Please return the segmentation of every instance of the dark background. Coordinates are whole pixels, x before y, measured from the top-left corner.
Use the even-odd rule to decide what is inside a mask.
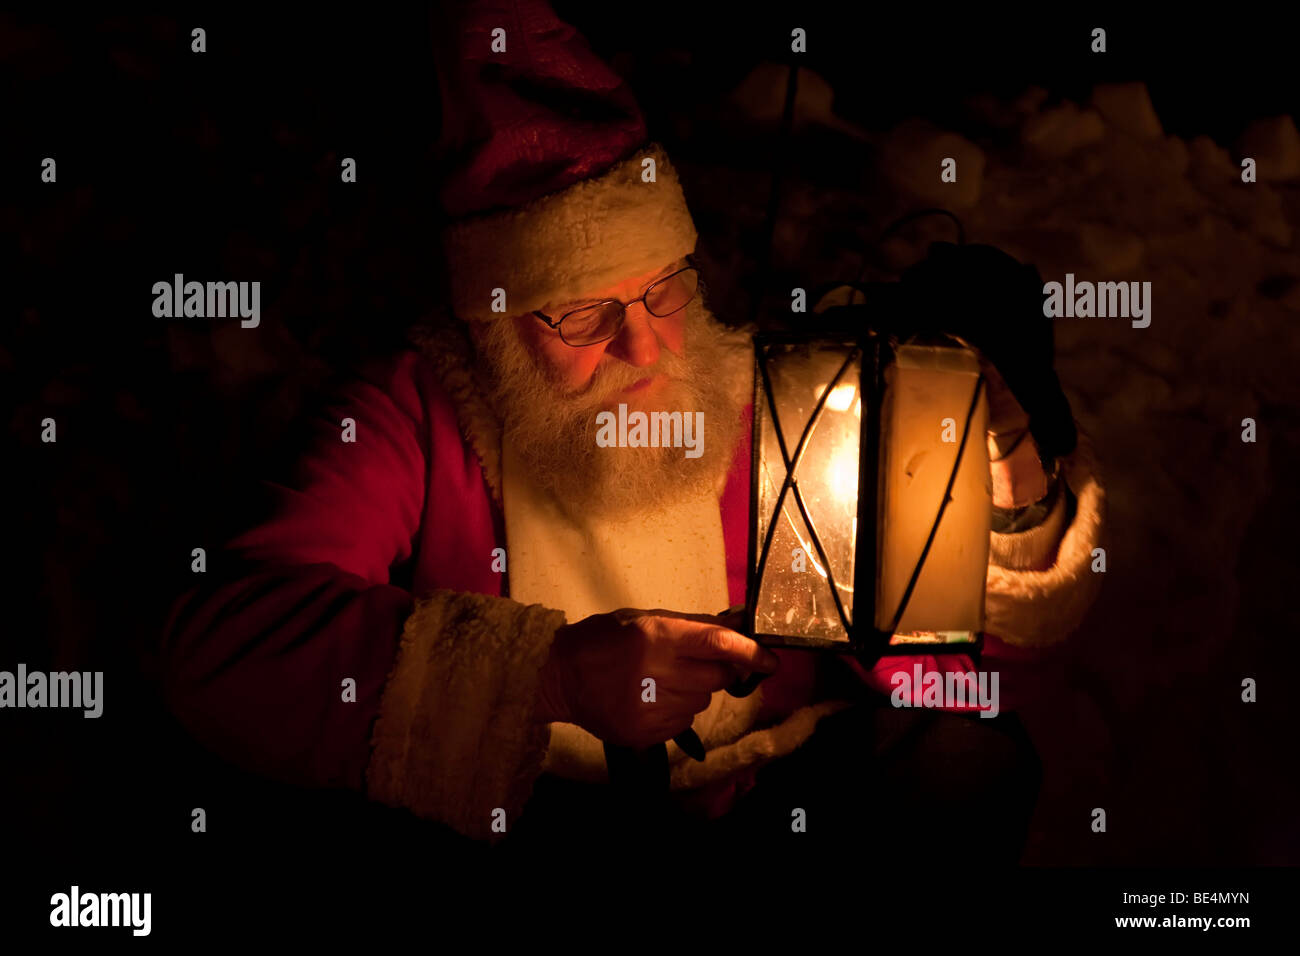
[[[314,811],[300,794],[265,794],[193,751],[155,704],[153,651],[170,599],[185,586],[193,546],[214,547],[239,512],[248,480],[270,468],[300,410],[359,358],[400,344],[406,327],[442,301],[434,156],[439,124],[428,11],[365,6],[342,15],[208,7],[180,18],[0,13],[0,64],[5,126],[0,218],[5,279],[0,347],[0,392],[5,410],[9,613],[0,668],[105,670],[106,715],[96,722],[52,711],[0,714],[7,829],[41,847],[60,846],[87,862],[123,844],[161,852],[189,833],[189,808],[226,801],[249,823],[292,829],[295,806],[312,827],[329,827],[334,804]],[[1012,99],[1032,84],[1083,103],[1095,82],[1145,80],[1166,133],[1230,143],[1253,118],[1300,111],[1290,33],[1252,17],[1145,21],[1131,12],[1088,18],[1053,12],[965,20],[925,8],[907,17],[852,6],[803,4],[779,16],[670,0],[628,12],[615,3],[556,6],[632,84],[655,137],[669,146],[694,208],[717,315],[740,321],[751,314],[777,130],[756,117],[727,113],[726,97],[760,61],[787,62],[791,25],[809,30],[808,66],[833,87],[835,115],[873,132],[917,116],[995,146],[1000,135],[968,107],[974,93]],[[1291,493],[1298,456],[1294,438],[1276,443],[1266,470],[1272,494],[1259,506],[1246,547],[1221,559],[1240,589],[1236,633],[1219,635],[1195,681],[1172,686],[1163,663],[1179,652],[1174,638],[1124,630],[1134,594],[1110,584],[1070,662],[1072,680],[1103,712],[1109,740],[1048,783],[1026,862],[1057,864],[1246,864],[1299,862],[1294,704],[1287,702],[1298,634],[1288,601],[1297,521]],[[150,286],[173,275],[262,279],[262,326],[153,319]],[[774,256],[771,288],[851,278],[891,209],[838,222],[807,235],[808,257]],[[789,179],[809,189],[850,189],[866,173],[814,130],[796,141]],[[1081,801],[1114,808],[1112,833],[1100,838],[1081,824],[1067,793],[1086,777],[1098,788]],[[1217,715],[1234,702],[1242,672],[1269,688],[1246,723],[1223,724]],[[1045,762],[1070,763],[1069,712],[1042,721]],[[1120,502],[1122,514],[1170,507],[1157,493]],[[1128,706],[1115,684],[1161,687],[1160,695]],[[1164,754],[1159,771],[1124,741],[1143,739]],[[1278,329],[1273,346],[1289,357],[1298,353],[1294,326]],[[1089,29],[1108,27],[1110,53],[1089,54]],[[41,157],[57,158],[58,184],[39,183]],[[357,158],[358,183],[339,183],[339,159]],[[190,53],[191,27],[207,29],[208,53]],[[40,443],[40,420],[58,420],[58,444]],[[1273,405],[1295,434],[1296,405]],[[1187,513],[1186,535],[1197,535],[1197,513]]]

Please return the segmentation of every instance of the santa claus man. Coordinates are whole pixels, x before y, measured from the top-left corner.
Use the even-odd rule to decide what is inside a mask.
[[[721,813],[768,767],[816,737],[818,721],[845,708],[810,655],[765,650],[715,614],[745,601],[749,493],[748,400],[752,360],[747,341],[711,316],[693,254],[698,236],[669,156],[651,142],[628,90],[544,4],[517,4],[502,23],[466,19],[445,37],[456,49],[442,61],[447,156],[444,242],[452,294],[447,314],[423,325],[410,350],[369,369],[312,421],[313,439],[290,480],[267,485],[268,509],[211,564],[210,580],[178,603],[168,630],[167,688],[172,707],[198,739],[244,767],[297,784],[352,788],[478,839],[508,834],[515,821],[547,813],[533,795],[539,781],[570,780],[599,788],[607,778],[603,742],[646,748],[694,727],[707,752],[701,762],[669,743],[672,787]],[[1024,411],[1003,388],[991,396],[994,503],[1004,524],[992,536],[987,602],[991,652],[1056,643],[1077,623],[1092,594],[1087,562],[1100,528],[1101,498],[1085,443],[1045,468]],[[600,417],[623,407],[702,421],[698,455],[675,442],[599,442]],[[914,663],[905,657],[868,672],[829,662],[859,688],[890,693],[889,673]],[[749,698],[723,693],[738,674],[774,674]],[[969,659],[925,657],[927,670],[970,669]],[[490,32],[505,27],[504,52]]]

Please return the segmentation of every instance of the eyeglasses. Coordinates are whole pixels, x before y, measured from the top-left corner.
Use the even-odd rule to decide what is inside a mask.
[[[563,341],[572,348],[593,345],[614,337],[624,325],[627,308],[641,301],[651,316],[660,318],[669,316],[685,307],[698,293],[700,282],[698,269],[688,266],[658,280],[651,284],[642,296],[627,303],[614,299],[601,300],[567,312],[556,320],[537,310],[533,313],[550,328],[558,330]]]

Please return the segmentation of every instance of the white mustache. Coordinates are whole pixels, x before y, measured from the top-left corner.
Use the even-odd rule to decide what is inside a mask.
[[[664,355],[652,366],[630,366],[621,362],[597,369],[587,387],[579,394],[585,399],[593,403],[605,403],[627,388],[647,378],[661,376],[671,381],[687,381],[690,376],[689,364],[679,356],[665,351]]]

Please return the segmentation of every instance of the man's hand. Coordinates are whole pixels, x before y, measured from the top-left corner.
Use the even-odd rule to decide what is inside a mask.
[[[992,482],[992,503],[996,508],[1010,509],[1023,507],[1041,499],[1048,492],[1048,478],[1043,470],[1036,443],[1030,431],[1029,417],[1010,390],[996,368],[981,355],[981,369],[986,380],[989,414],[987,442]]]
[[[608,614],[594,615],[557,631],[543,674],[539,718],[576,723],[607,743],[642,749],[667,740],[689,728],[696,714],[708,708],[713,693],[733,683],[740,674],[754,671],[773,672],[779,667],[776,656],[745,636],[725,626],[721,618],[705,615],[680,615],[669,611],[624,609]],[[655,681],[654,701],[643,700],[645,678]]]
[[[1078,437],[1069,403],[1054,371],[1054,323],[1043,314],[1043,279],[1035,267],[1021,263],[993,246],[974,244],[958,246],[948,243],[933,243],[926,258],[905,271],[900,282],[904,313],[909,331],[936,331],[957,335],[976,348],[1000,372],[999,381],[1023,411],[1035,443],[1048,459],[1063,457],[1073,451]],[[998,398],[990,388],[990,403]],[[991,407],[995,421],[1000,409]]]

